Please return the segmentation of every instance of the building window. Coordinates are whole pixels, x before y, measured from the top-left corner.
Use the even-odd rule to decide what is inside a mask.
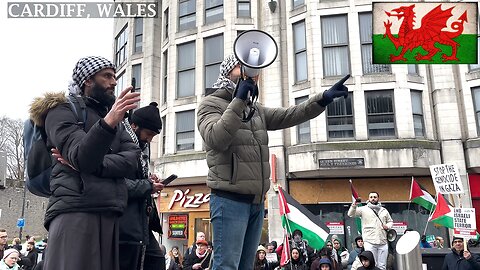
[[[368,134],[370,138],[395,137],[395,118],[393,104],[393,90],[387,90],[385,91],[370,91],[365,93],[366,97],[367,115],[367,120]]]
[[[335,99],[332,103],[327,106],[327,123],[328,139],[350,139],[354,137],[354,123],[353,125],[354,117],[353,119],[352,93],[350,93],[347,98],[339,98]]]
[[[294,9],[302,5],[304,5],[304,0],[293,0],[292,4],[293,8]]]
[[[30,206],[30,202],[28,199],[26,202],[26,206],[25,206],[27,210]]]
[[[163,86],[162,99],[163,103],[166,103],[167,101],[168,80],[168,50],[166,50],[163,54]]]
[[[196,24],[196,1],[194,0],[180,0],[179,5],[179,31],[185,30],[188,29],[195,28]]]
[[[125,75],[125,71],[118,76],[116,80],[117,84],[115,90],[115,95],[118,97],[120,95],[121,91],[125,89],[126,88],[125,79],[126,76],[123,75]]]
[[[294,47],[295,61],[295,82],[297,83],[302,81],[306,81],[308,79],[307,72],[307,58],[306,39],[305,24],[305,20],[297,23],[293,24]]]
[[[238,0],[237,3],[237,17],[246,17],[250,18],[251,16],[251,1],[249,0]]]
[[[195,115],[194,110],[187,111],[181,112],[176,113],[176,151],[193,150],[194,148],[194,139],[195,119]]]
[[[477,134],[480,134],[480,87],[475,87],[473,88],[472,89],[472,93],[474,105],[476,122],[477,124]]]
[[[390,72],[390,65],[386,64],[373,64],[372,47],[372,13],[360,13],[359,16],[360,29],[361,49],[362,59],[363,73],[366,74],[379,73]]]
[[[195,42],[192,42],[183,44],[177,46],[178,50],[177,52],[178,60],[177,68],[178,66],[177,89],[177,98],[191,96],[193,96],[195,92],[195,46]]]
[[[346,15],[340,15],[336,16],[321,17],[322,30],[323,60],[324,77],[337,76],[341,76],[349,74],[350,63],[349,63],[347,17]]]
[[[165,115],[162,119],[163,128],[161,132],[162,132],[162,137],[161,135],[162,141],[162,152],[161,152],[164,156],[166,153],[166,131],[167,127],[166,122],[166,117]]]
[[[414,127],[415,137],[425,137],[424,130],[423,107],[422,104],[422,92],[420,91],[416,91],[412,90],[411,93],[412,110]]]
[[[132,66],[132,80],[134,77],[135,81],[135,90],[136,92],[140,92],[141,90],[141,82],[142,66],[141,64],[137,64]]]
[[[414,64],[408,64],[407,66],[408,74],[411,75],[418,75],[418,65]]]
[[[223,0],[206,0],[205,3],[205,24],[207,24],[223,20]]]
[[[218,78],[220,67],[221,62],[223,61],[224,43],[223,35],[219,35],[211,37],[204,39],[204,45],[205,77],[204,79],[205,83],[204,88],[211,88]]]
[[[127,25],[125,25],[125,26],[120,32],[115,39],[115,63],[117,67],[117,68],[123,64],[127,58],[127,43],[128,39],[127,30]]]
[[[11,208],[11,204],[12,200],[10,199],[8,202],[8,207]]]
[[[135,46],[134,53],[137,53],[142,52],[143,42],[143,18],[141,17],[137,17],[139,18],[135,18]]]
[[[167,7],[166,10],[164,12],[164,39],[167,39],[169,34],[169,10]]]
[[[307,121],[297,125],[297,143],[299,144],[310,143],[311,141],[310,122],[311,121]],[[308,96],[303,96],[305,97],[300,97],[295,99],[295,104],[298,105],[308,100]]]
[[[480,68],[480,28],[479,30],[479,35],[477,39],[477,44],[478,48],[477,53],[478,54],[477,57],[477,64],[470,64],[469,67],[470,71],[477,70],[479,70]]]

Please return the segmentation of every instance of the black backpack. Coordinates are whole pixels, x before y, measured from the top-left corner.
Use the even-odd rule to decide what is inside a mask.
[[[50,179],[53,163],[51,153],[46,144],[47,138],[45,128],[34,124],[32,120],[28,119],[24,125],[24,134],[23,138],[24,154],[26,173],[26,185],[28,189],[32,194],[43,197],[48,197],[51,195],[50,186]],[[66,98],[77,119],[78,125],[81,125],[85,130],[86,110],[86,106],[84,101],[80,95],[70,95]]]

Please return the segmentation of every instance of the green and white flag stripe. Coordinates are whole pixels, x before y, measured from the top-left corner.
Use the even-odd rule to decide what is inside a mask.
[[[444,197],[441,193],[437,193],[437,203],[434,211],[430,217],[429,220],[436,224],[438,224],[445,227],[453,229],[454,227],[453,208]]]
[[[412,177],[412,180],[410,194],[410,201],[414,202],[414,203],[418,204],[431,212],[435,207],[436,203],[435,200],[431,194],[424,188]]]
[[[282,225],[290,234],[297,229],[301,231],[304,239],[308,241],[308,245],[317,250],[323,248],[329,235],[329,228],[322,222],[318,216],[316,216],[280,188],[279,191],[280,212],[282,220]]]

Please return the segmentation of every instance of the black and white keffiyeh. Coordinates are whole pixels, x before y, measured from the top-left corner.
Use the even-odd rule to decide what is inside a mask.
[[[235,89],[236,85],[235,82],[231,81],[228,77],[229,74],[239,62],[237,58],[236,58],[234,54],[230,54],[230,55],[226,57],[223,61],[220,66],[220,72],[219,76],[217,80],[213,85],[213,88],[220,88]]]
[[[110,61],[103,57],[97,56],[91,56],[85,57],[80,59],[75,66],[73,70],[72,79],[73,81],[69,83],[68,89],[71,94],[77,95],[81,93],[81,89],[87,79],[94,75],[101,70],[108,68],[115,69],[115,65]]]

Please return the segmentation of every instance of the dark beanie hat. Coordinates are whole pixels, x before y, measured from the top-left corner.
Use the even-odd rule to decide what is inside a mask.
[[[162,128],[162,124],[159,112],[158,105],[156,102],[151,102],[149,105],[136,110],[134,112],[131,119],[131,122],[137,125],[141,128],[148,129],[159,134]]]

